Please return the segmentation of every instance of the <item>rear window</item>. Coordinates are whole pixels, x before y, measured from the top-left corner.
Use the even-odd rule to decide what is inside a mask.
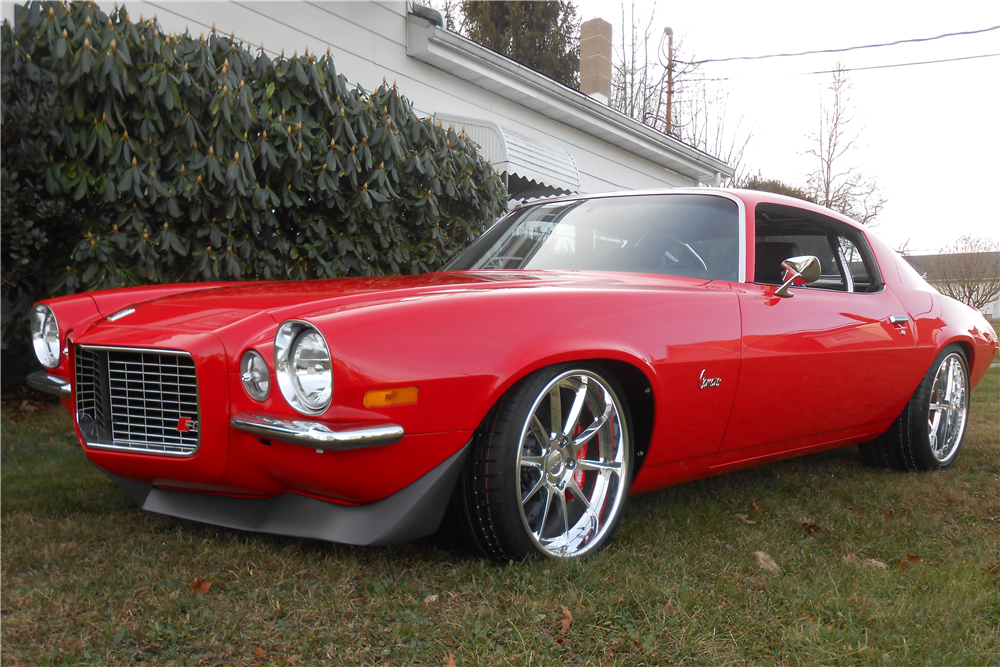
[[[733,281],[738,280],[739,254],[739,211],[735,202],[717,195],[644,195],[549,202],[522,208],[503,219],[446,266],[444,270],[503,270],[507,269],[584,270],[663,274]]]

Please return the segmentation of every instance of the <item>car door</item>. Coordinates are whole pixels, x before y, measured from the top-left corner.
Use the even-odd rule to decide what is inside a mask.
[[[794,451],[873,437],[885,429],[901,410],[899,389],[894,370],[911,361],[915,347],[906,312],[892,293],[883,286],[874,260],[862,233],[843,223],[797,208],[760,204],[755,215],[755,282],[738,286],[742,323],[742,363],[731,419],[713,468]],[[810,285],[791,288],[792,298],[776,296],[784,255],[813,255],[820,258],[822,278]]]

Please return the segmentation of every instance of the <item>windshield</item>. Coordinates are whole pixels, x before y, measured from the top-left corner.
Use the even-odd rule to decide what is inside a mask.
[[[739,249],[739,217],[736,203],[726,198],[710,195],[685,194],[681,195],[643,195],[549,202],[521,208],[500,221],[446,266],[443,270],[495,270],[510,269],[587,270],[661,274],[738,281]]]

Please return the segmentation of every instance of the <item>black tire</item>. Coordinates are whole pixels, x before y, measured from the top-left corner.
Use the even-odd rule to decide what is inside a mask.
[[[961,447],[968,418],[970,383],[966,354],[960,345],[954,344],[946,347],[936,357],[905,408],[885,434],[872,441],[859,445],[863,463],[872,467],[886,467],[902,471],[929,471],[947,468],[955,459]]]
[[[598,366],[561,364],[536,371],[510,388],[491,410],[475,433],[463,475],[455,491],[452,509],[474,550],[498,563],[534,557],[585,558],[602,548],[616,531],[626,507],[633,463],[632,425],[619,383],[609,372]],[[553,395],[559,396],[558,417],[552,417]],[[557,421],[565,424],[559,433],[550,427]],[[569,423],[577,403],[581,403],[575,420]],[[541,423],[547,418],[548,429]]]

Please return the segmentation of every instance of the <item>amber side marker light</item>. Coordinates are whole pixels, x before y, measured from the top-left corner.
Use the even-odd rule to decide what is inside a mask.
[[[364,399],[364,405],[368,408],[384,407],[398,405],[412,404],[417,402],[418,398],[418,387],[406,387],[399,388],[376,390],[366,392]]]

